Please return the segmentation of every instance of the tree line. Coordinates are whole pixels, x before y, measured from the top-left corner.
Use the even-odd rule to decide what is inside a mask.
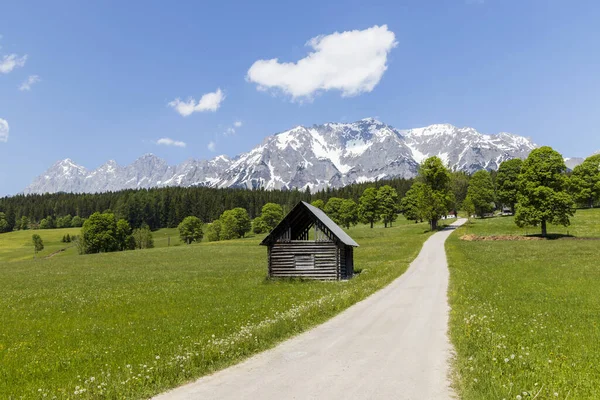
[[[326,201],[332,197],[348,198],[357,201],[367,187],[389,185],[402,197],[410,187],[413,180],[398,178],[376,182],[358,183],[340,188],[329,188],[313,193],[309,191],[290,190],[238,189],[233,188],[219,189],[204,187],[173,187],[88,194],[65,193],[20,195],[0,198],[0,232],[42,227],[59,227],[59,220],[71,215],[71,226],[83,226],[83,220],[88,218],[94,213],[109,210],[120,219],[125,219],[132,228],[139,228],[146,224],[152,230],[177,227],[185,217],[194,216],[206,223],[219,219],[223,212],[237,208],[244,208],[252,219],[259,215],[263,206],[268,203],[280,204],[286,213],[300,201],[310,202],[319,199]]]

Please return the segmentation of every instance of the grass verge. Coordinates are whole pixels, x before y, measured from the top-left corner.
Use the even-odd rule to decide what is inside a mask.
[[[458,238],[468,231],[465,226],[450,237],[446,245],[451,275],[449,295],[451,304],[450,335],[457,354],[454,363],[454,383],[460,397],[465,400],[480,399],[600,399],[600,268],[600,248],[597,241],[571,240],[503,241],[463,241]],[[600,236],[600,210],[579,210],[569,233],[581,236]],[[469,233],[481,235],[514,233],[512,217],[476,221],[468,228]]]

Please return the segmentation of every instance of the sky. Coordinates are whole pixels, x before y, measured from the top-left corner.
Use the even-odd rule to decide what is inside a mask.
[[[550,145],[566,156],[586,156],[600,149],[600,1],[504,0],[284,1],[238,2],[222,1],[25,1],[0,2],[0,196],[16,194],[58,160],[69,158],[91,170],[112,159],[125,166],[147,152],[155,154],[175,165],[189,158],[206,159],[221,154],[233,156],[257,146],[265,137],[300,125],[355,121],[369,116],[403,130],[441,122],[472,127],[483,133],[509,132],[532,138],[538,145]]]

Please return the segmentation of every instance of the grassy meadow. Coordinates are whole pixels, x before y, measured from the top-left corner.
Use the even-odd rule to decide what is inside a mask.
[[[73,243],[62,243],[61,240],[65,234],[74,235],[79,235],[81,228],[64,228],[60,229],[36,230],[23,230],[0,234],[0,263],[13,261],[30,260],[34,258],[34,249],[32,239],[32,234],[38,234],[42,237],[44,244],[44,249],[36,255],[39,258],[44,258],[49,256],[54,253],[58,254],[53,256],[63,256],[63,253],[77,254],[77,250],[74,248]],[[58,253],[62,249],[66,249],[64,252]]]
[[[361,272],[352,281],[328,282],[266,279],[266,248],[257,245],[262,237],[228,241],[81,256],[75,254],[28,261],[0,262],[0,310],[0,398],[106,398],[111,399],[144,398],[234,363],[325,320],[384,286],[403,273],[428,236],[425,225],[400,220],[393,228],[358,226],[349,230],[350,235],[362,246],[355,251],[355,268]],[[0,242],[7,249],[5,238],[14,234],[2,234]]]
[[[561,238],[557,240],[499,241],[462,241],[459,237],[467,233],[476,235],[525,234],[525,230],[516,227],[512,217],[500,217],[482,220],[474,220],[470,226],[458,229],[449,239],[446,245],[451,275],[449,296],[451,304],[450,333],[456,352],[454,367],[454,383],[460,397],[465,400],[484,399],[600,399],[600,240],[577,240],[581,238],[600,237],[600,210],[578,210],[567,232],[576,238]],[[549,233],[566,235],[567,228],[549,226]],[[527,233],[540,233],[530,228]]]

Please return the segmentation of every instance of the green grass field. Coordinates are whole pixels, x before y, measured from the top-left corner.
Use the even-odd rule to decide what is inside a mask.
[[[515,227],[512,217],[498,218],[474,221],[471,226],[461,228],[447,241],[451,278],[449,294],[451,305],[450,335],[456,350],[454,366],[454,383],[461,399],[600,399],[600,241],[567,239],[532,241],[496,241],[476,242],[462,241],[458,238],[467,232],[478,235],[503,234],[519,234],[525,232]],[[578,210],[568,234],[580,237],[600,237],[600,210]],[[566,234],[566,228],[551,227],[548,232]]]
[[[144,398],[236,362],[327,319],[384,286],[404,272],[430,233],[424,233],[426,225],[401,221],[392,228],[358,226],[348,231],[361,246],[355,253],[355,266],[362,273],[347,282],[273,281],[266,279],[266,249],[258,245],[260,237],[238,240],[84,256],[74,255],[39,260],[0,263],[0,367],[0,398]],[[3,234],[0,239],[5,249],[9,247]]]
[[[26,260],[34,258],[34,247],[31,239],[33,234],[38,234],[42,237],[44,244],[44,250],[36,255],[40,258],[44,258],[62,249],[68,249],[55,256],[64,256],[63,253],[76,254],[77,252],[71,243],[62,243],[61,240],[64,235],[79,235],[81,228],[64,228],[62,229],[36,230],[26,230],[0,234],[0,263],[4,262]]]

